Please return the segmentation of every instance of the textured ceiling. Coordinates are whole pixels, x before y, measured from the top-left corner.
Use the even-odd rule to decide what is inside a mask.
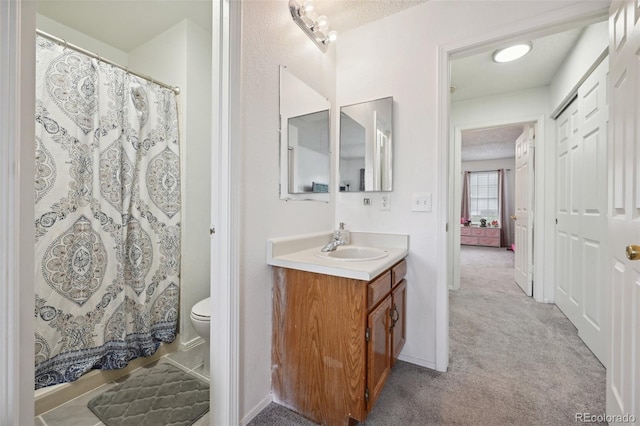
[[[462,144],[461,157],[462,161],[472,161],[492,159],[510,158],[515,156],[515,140],[523,133],[523,124],[509,126],[462,131]]]
[[[426,2],[428,0],[314,0],[314,2],[317,12],[328,17],[330,28],[335,30],[339,33],[342,31],[346,31],[391,15],[413,6]],[[296,0],[300,3],[303,0]]]
[[[38,13],[39,13],[117,48],[128,53],[184,19],[189,19],[205,30],[211,32],[212,0],[38,0]],[[339,33],[382,18],[426,1],[427,0],[314,0],[317,12],[328,16],[330,27]],[[247,0],[244,7],[250,7],[252,1],[269,1],[282,4],[282,13],[288,15],[288,0]]]

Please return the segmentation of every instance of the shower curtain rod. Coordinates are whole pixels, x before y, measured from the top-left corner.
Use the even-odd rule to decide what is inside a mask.
[[[128,73],[142,78],[163,87],[170,89],[177,95],[180,93],[180,88],[176,86],[172,86],[154,79],[151,77],[129,70],[129,68],[121,65],[102,57],[97,54],[70,43],[63,39],[52,35],[40,30],[36,30],[37,34],[50,40],[67,48],[69,48],[96,59],[99,61],[106,63],[121,69]]]

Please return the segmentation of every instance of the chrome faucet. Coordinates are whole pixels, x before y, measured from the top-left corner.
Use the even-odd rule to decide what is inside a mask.
[[[335,251],[338,246],[343,245],[346,243],[344,239],[342,237],[338,237],[334,236],[331,241],[324,246],[321,250],[321,252],[330,252]]]

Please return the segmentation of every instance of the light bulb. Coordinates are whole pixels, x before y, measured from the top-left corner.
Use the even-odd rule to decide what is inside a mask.
[[[531,43],[526,43],[508,47],[503,49],[497,50],[493,55],[493,60],[499,63],[510,62],[520,58],[524,56],[529,53],[532,47]]]
[[[316,21],[317,27],[320,31],[324,32],[327,29],[328,25],[328,18],[324,15],[322,15],[318,17]]]
[[[314,9],[314,5],[312,1],[313,0],[305,0],[302,5],[301,10],[302,14],[308,16]]]
[[[328,42],[334,42],[337,38],[337,33],[334,29],[327,34],[327,38]]]
[[[306,12],[305,17],[309,19],[311,22],[315,22],[317,17],[318,16],[316,11],[312,9],[307,14]]]

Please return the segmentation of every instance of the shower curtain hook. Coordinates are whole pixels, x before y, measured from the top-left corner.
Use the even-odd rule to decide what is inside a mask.
[[[68,47],[68,41],[67,43],[66,39],[62,39],[64,43],[64,47],[63,50],[66,50]]]

